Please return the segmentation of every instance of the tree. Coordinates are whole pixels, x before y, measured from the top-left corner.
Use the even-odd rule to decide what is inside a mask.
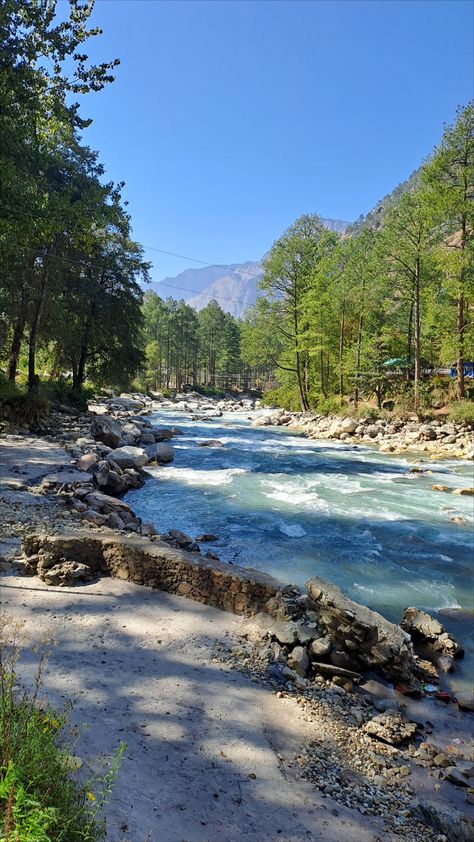
[[[465,397],[464,368],[464,359],[468,336],[472,336],[472,324],[469,317],[474,286],[474,102],[458,110],[457,118],[453,126],[446,126],[441,143],[423,169],[422,180],[426,188],[432,215],[432,224],[436,225],[438,241],[438,263],[444,276],[446,288],[454,301],[456,313],[455,325],[456,339],[457,393],[459,398]]]

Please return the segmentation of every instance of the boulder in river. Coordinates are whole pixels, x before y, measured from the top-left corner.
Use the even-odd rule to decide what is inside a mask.
[[[148,459],[147,453],[141,448],[130,446],[126,446],[115,449],[112,455],[107,457],[107,461],[112,461],[122,469],[130,467],[133,468],[142,468],[147,463]]]
[[[452,635],[448,633],[443,625],[429,614],[414,607],[408,607],[404,612],[400,625],[406,631],[410,634],[414,641],[429,642],[435,650],[456,657],[460,657],[464,654],[462,648],[457,642]]]

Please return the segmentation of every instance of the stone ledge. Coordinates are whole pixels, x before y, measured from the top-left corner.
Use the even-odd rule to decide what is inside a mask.
[[[74,562],[92,571],[183,596],[240,615],[253,616],[246,633],[267,636],[289,647],[288,655],[293,658],[292,649],[301,656],[303,673],[311,672],[311,665],[327,657],[332,668],[348,669],[357,673],[373,668],[392,680],[413,683],[415,664],[410,635],[377,613],[348,599],[337,587],[321,579],[314,579],[306,584],[309,597],[296,587],[285,585],[268,574],[252,569],[230,565],[135,535],[127,535],[105,530],[95,533],[85,530],[72,530],[56,534],[38,534],[29,536],[23,544],[28,570],[50,569],[58,575],[57,565]]]
[[[24,543],[25,554],[42,553],[54,558],[58,562],[62,560],[84,563],[94,572],[102,572],[118,578],[191,598],[196,601],[208,604],[236,614],[249,615],[264,610],[266,603],[284,590],[285,585],[267,574],[251,569],[233,566],[173,548],[162,542],[152,542],[139,536],[102,532],[94,534],[85,530],[76,530],[57,534],[37,534],[29,537]]]

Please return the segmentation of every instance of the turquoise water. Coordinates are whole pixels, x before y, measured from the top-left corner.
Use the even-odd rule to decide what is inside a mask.
[[[215,551],[223,561],[264,570],[285,581],[302,585],[314,574],[339,584],[350,596],[398,622],[405,606],[413,605],[438,614],[440,620],[474,651],[473,617],[474,613],[473,574],[473,498],[432,491],[431,486],[437,482],[453,487],[473,486],[473,464],[457,460],[429,462],[424,454],[419,460],[414,453],[396,457],[345,442],[309,440],[283,428],[252,428],[245,413],[233,413],[210,422],[191,422],[185,413],[162,411],[151,418],[157,426],[179,426],[185,434],[174,439],[175,459],[170,467],[150,468],[151,479],[127,497],[137,513],[162,533],[176,527],[194,537],[205,531],[219,537],[215,543],[201,546]],[[200,448],[198,442],[212,438],[222,440],[223,448]],[[433,472],[428,475],[408,472],[415,463]],[[463,516],[464,524],[451,523],[452,516]]]

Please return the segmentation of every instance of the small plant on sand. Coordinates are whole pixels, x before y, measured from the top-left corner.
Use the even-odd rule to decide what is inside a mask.
[[[102,809],[111,791],[124,748],[121,744],[111,765],[105,774],[80,781],[73,779],[83,762],[73,754],[74,748],[73,741],[65,735],[66,716],[44,705],[40,697],[43,671],[50,651],[50,642],[46,641],[33,649],[37,662],[32,690],[28,693],[19,687],[17,673],[21,654],[28,642],[20,624],[3,614],[0,618],[0,841],[5,842],[96,842],[105,838],[105,820],[102,816]]]

